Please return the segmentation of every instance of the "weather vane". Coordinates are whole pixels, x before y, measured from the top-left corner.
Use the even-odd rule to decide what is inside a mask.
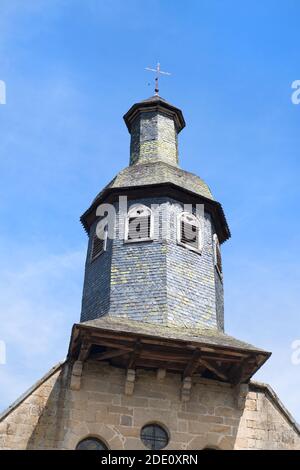
[[[160,63],[158,61],[156,68],[154,69],[155,68],[146,67],[145,70],[154,72],[156,73],[155,82],[155,95],[159,96],[159,76],[162,75],[172,75],[168,72],[161,71],[160,67]]]

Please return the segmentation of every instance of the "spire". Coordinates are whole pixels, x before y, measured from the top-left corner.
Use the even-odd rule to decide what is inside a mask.
[[[181,130],[185,127],[185,123],[182,111],[169,103],[159,96],[155,95],[141,102],[134,104],[124,116],[124,119],[131,137],[130,152],[130,165],[137,163],[146,163],[150,161],[162,161],[177,166],[178,164],[178,141],[177,136]]]

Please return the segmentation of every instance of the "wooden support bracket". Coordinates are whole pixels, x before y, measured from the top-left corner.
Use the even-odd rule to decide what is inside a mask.
[[[138,359],[141,353],[142,349],[142,348],[141,344],[139,340],[137,340],[133,351],[131,353],[129,357],[128,366],[128,370],[132,370],[134,369],[136,360]]]
[[[209,361],[201,358],[199,361],[201,365],[202,365],[215,374],[217,377],[226,381],[228,381],[228,378],[223,372],[220,368],[213,364]]]
[[[90,352],[91,346],[91,342],[90,342],[88,337],[84,338],[81,344],[80,351],[79,350],[78,360],[74,362],[72,369],[70,385],[71,390],[80,390],[81,385],[81,381],[84,361],[88,358]]]
[[[187,377],[191,377],[193,374],[197,369],[199,365],[199,360],[201,356],[201,351],[197,350],[195,350],[192,357],[189,361],[186,366],[183,374],[183,378]]]
[[[90,351],[91,347],[91,343],[88,338],[86,339],[84,339],[81,345],[78,360],[83,362],[88,358]]]

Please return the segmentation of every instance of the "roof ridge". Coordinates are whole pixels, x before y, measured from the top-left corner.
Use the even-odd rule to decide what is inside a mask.
[[[66,359],[63,361],[58,363],[49,370],[42,378],[37,381],[21,395],[7,408],[0,414],[0,422],[12,411],[14,410],[27,398],[41,385],[47,380],[64,365],[67,361]]]
[[[299,435],[300,435],[300,427],[298,423],[294,418],[287,408],[284,405],[274,390],[269,384],[262,382],[257,381],[253,381],[251,380],[249,384],[249,386],[255,388],[259,388],[265,390],[274,403],[284,415],[289,422],[294,428]]]

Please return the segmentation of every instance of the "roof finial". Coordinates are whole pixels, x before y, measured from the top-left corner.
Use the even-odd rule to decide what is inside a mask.
[[[160,67],[160,63],[158,61],[156,68],[154,69],[155,68],[146,67],[145,70],[151,71],[156,73],[155,82],[155,95],[159,96],[159,75],[172,75],[168,72],[161,71]]]

